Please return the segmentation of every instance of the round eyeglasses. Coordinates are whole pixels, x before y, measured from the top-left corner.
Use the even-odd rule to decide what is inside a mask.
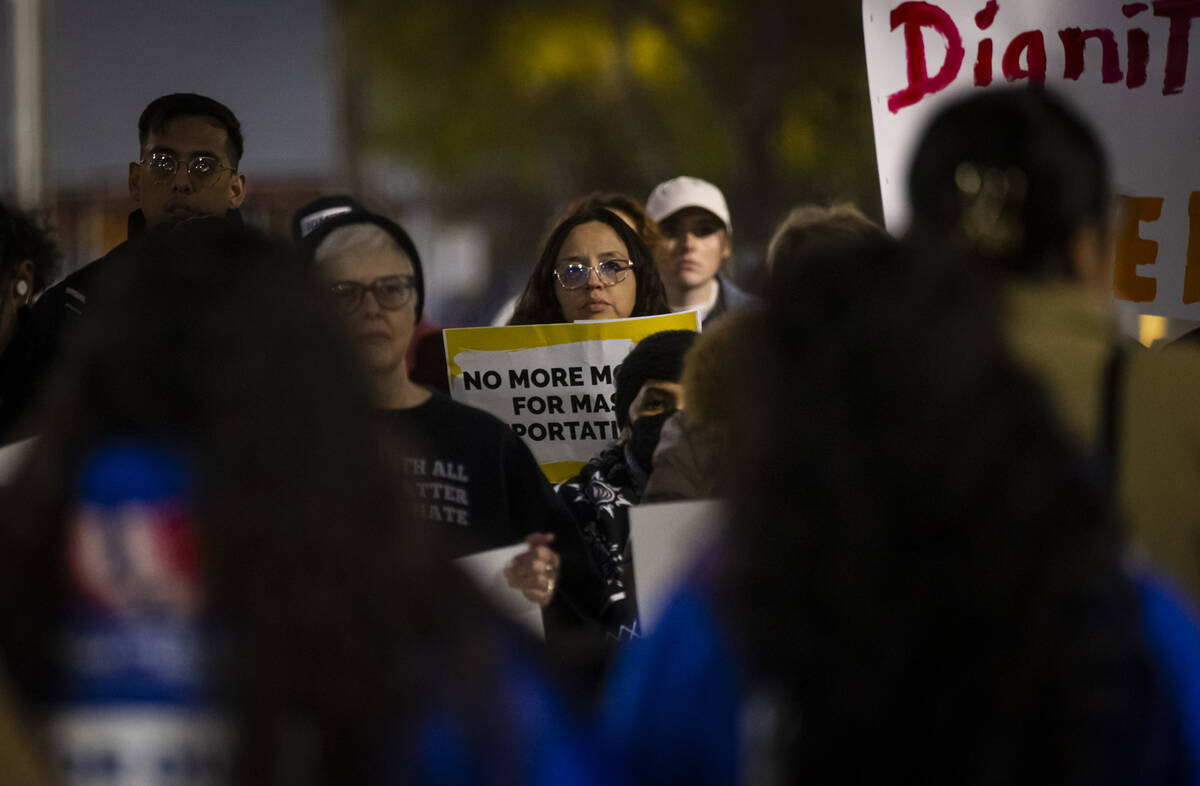
[[[380,308],[393,311],[401,309],[411,301],[415,289],[413,275],[394,275],[378,278],[367,284],[350,281],[342,281],[332,284],[330,288],[334,302],[339,311],[345,315],[353,314],[359,309],[364,301],[366,293],[370,291]]]
[[[594,270],[601,285],[606,287],[615,285],[624,280],[627,274],[634,266],[630,259],[608,259],[596,265],[590,265],[574,262],[561,265],[555,269],[554,274],[560,284],[564,289],[571,290],[580,289],[588,286],[591,274]]]
[[[206,154],[195,154],[187,161],[186,171],[193,189],[200,189],[212,183],[223,169],[236,172],[235,168],[224,165],[214,156]],[[161,151],[151,153],[149,157],[141,160],[139,164],[146,168],[152,180],[160,185],[171,182],[175,177],[181,163],[173,153]]]

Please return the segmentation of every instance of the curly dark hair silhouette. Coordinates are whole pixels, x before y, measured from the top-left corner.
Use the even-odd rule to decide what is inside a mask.
[[[810,784],[1143,784],[1151,759],[1148,721],[1157,695],[1141,638],[1133,589],[1121,570],[1119,529],[1096,473],[1061,432],[1041,391],[1005,355],[994,303],[976,276],[914,260],[898,243],[879,242],[786,262],[757,328],[762,352],[747,355],[735,465],[742,468],[729,538],[732,560],[722,582],[722,608],[743,638],[757,680],[781,695],[786,719],[777,753],[787,782]]]
[[[47,679],[54,624],[62,617],[64,521],[72,509],[75,479],[86,456],[113,439],[159,440],[183,449],[196,473],[193,517],[214,618],[228,631],[232,647],[214,677],[238,733],[237,782],[284,783],[299,765],[310,783],[370,783],[383,757],[414,743],[414,727],[435,707],[485,727],[483,712],[495,683],[492,620],[459,575],[450,569],[432,531],[408,525],[397,465],[375,435],[373,403],[353,350],[326,298],[289,251],[253,232],[210,218],[147,236],[130,267],[111,286],[53,376],[42,422],[49,425],[16,479],[0,524],[0,659],[31,696]]]

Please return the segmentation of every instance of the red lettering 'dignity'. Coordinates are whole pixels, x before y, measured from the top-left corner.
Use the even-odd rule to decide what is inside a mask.
[[[985,87],[991,84],[992,76],[993,41],[989,38],[981,40],[978,49],[978,55],[974,70],[975,85],[981,87]]]
[[[1126,82],[1128,88],[1135,88],[1146,84],[1150,53],[1149,36],[1146,31],[1139,29],[1132,29],[1127,34],[1128,64]]]
[[[915,104],[925,97],[943,90],[953,82],[961,67],[965,54],[961,36],[951,17],[939,7],[925,2],[905,2],[893,9],[890,18],[892,32],[903,24],[906,50],[908,86],[888,97],[888,109],[895,114],[902,108]],[[922,29],[929,26],[947,40],[947,52],[945,61],[937,74],[931,78],[928,73]]]
[[[1078,80],[1084,71],[1085,61],[1085,47],[1088,39],[1095,39],[1101,42],[1103,51],[1102,66],[1102,81],[1106,84],[1118,82],[1123,78],[1119,62],[1119,51],[1113,31],[1108,29],[1094,29],[1083,31],[1079,28],[1065,28],[1058,33],[1063,44],[1066,60],[1064,71],[1064,79]]]
[[[978,12],[975,17],[976,24],[980,30],[986,30],[993,22],[998,11],[998,4],[997,0],[988,0],[985,8]]]
[[[1002,64],[1004,75],[1011,82],[1026,77],[1033,84],[1044,84],[1046,76],[1047,62],[1044,37],[1041,31],[1029,31],[1017,35],[1010,44],[1003,55]],[[1026,52],[1026,67],[1022,68],[1020,62],[1020,54]]]
[[[993,40],[985,37],[979,44],[977,58],[974,69],[975,85],[982,87],[990,85],[992,78]],[[976,26],[981,30],[987,30],[993,23],[999,8],[997,0],[989,0],[984,8],[975,15]]]
[[[1189,52],[1189,42],[1192,19],[1200,17],[1200,0],[1154,0],[1154,16],[1170,18],[1169,35],[1163,93],[1167,95],[1181,93],[1185,84]]]

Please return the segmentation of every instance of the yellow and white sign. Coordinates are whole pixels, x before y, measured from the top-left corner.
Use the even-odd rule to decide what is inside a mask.
[[[561,482],[576,474],[583,464],[618,436],[615,402],[615,371],[636,343],[647,336],[664,330],[700,330],[698,312],[690,311],[676,314],[619,320],[542,325],[446,329],[444,333],[451,396],[457,401],[485,410],[509,424],[528,445],[550,482]]]

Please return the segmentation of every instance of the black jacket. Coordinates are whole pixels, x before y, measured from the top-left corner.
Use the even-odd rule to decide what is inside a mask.
[[[704,320],[704,325],[708,326],[710,322],[727,312],[738,310],[756,304],[760,302],[758,298],[744,291],[738,287],[728,278],[719,275],[716,277],[719,288],[719,292],[717,302]]]
[[[98,292],[103,292],[103,282],[130,259],[132,243],[145,232],[145,220],[141,210],[135,210],[128,217],[128,239],[101,257],[83,266],[43,293],[31,308],[23,313],[10,345],[0,357],[0,445],[35,434],[36,426],[28,420],[42,396],[51,371],[61,352],[64,340],[84,322]],[[228,219],[241,224],[240,214],[231,210]]]
[[[94,294],[98,282],[127,257],[128,239],[100,258],[82,267],[43,293],[31,308],[24,313],[11,342],[0,362],[0,444],[29,436],[33,427],[27,419],[41,395],[50,371],[61,350],[63,338],[81,321]],[[129,218],[131,237],[145,224],[139,211],[135,211]]]

